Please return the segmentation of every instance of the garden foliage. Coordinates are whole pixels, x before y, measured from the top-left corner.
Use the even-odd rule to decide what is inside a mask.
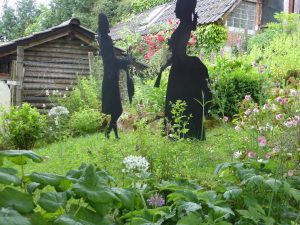
[[[20,149],[29,149],[33,148],[37,140],[38,140],[43,136],[46,126],[46,117],[40,114],[37,109],[26,103],[19,107],[15,106],[10,108],[10,110],[6,112],[2,112],[1,119],[1,123],[4,130],[1,134],[5,140],[9,142],[9,144],[15,148]]]

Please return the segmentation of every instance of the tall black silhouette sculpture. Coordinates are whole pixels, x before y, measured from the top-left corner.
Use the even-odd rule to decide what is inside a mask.
[[[111,131],[114,130],[115,136],[118,139],[117,121],[122,113],[122,107],[120,94],[119,83],[119,73],[120,69],[124,69],[127,74],[127,85],[130,103],[134,93],[134,87],[133,82],[129,74],[129,70],[128,68],[131,62],[131,58],[129,54],[127,58],[119,59],[115,56],[113,44],[111,37],[108,35],[110,31],[109,28],[109,23],[107,18],[105,14],[101,13],[99,15],[98,25],[99,35],[98,34],[100,49],[100,54],[102,57],[104,69],[104,73],[102,85],[102,112],[105,114],[111,115],[111,118],[109,126],[105,134],[107,138],[108,138]]]
[[[187,44],[190,38],[191,31],[196,29],[198,15],[195,12],[197,0],[177,0],[175,12],[176,16],[180,21],[179,25],[172,35],[168,43],[173,55],[168,61],[166,65],[162,67],[156,82],[155,86],[158,87],[160,83],[161,75],[164,69],[170,65],[172,65],[169,77],[166,96],[165,111],[165,115],[168,121],[172,124],[174,124],[174,118],[172,118],[171,107],[171,103],[174,103],[178,100],[186,101],[187,107],[184,113],[187,118],[191,115],[192,116],[187,127],[189,130],[186,137],[192,138],[196,138],[201,140],[205,140],[205,134],[203,122],[203,117],[208,114],[209,105],[208,103],[211,99],[211,93],[208,87],[208,71],[206,67],[199,58],[190,56],[187,55],[186,50]]]

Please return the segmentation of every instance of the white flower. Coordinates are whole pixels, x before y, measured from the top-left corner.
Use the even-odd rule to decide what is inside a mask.
[[[261,163],[265,160],[262,159],[258,159],[257,162]]]
[[[64,89],[67,91],[70,89],[67,87]]]
[[[63,98],[66,98],[67,97],[65,93],[63,96]]]
[[[46,96],[49,96],[50,95],[49,90],[46,90],[45,92]]]
[[[62,106],[56,106],[58,107],[53,107],[49,112],[48,114],[49,116],[53,116],[57,117],[58,116],[65,115],[69,114],[69,113],[68,109]]]
[[[258,108],[254,108],[253,111],[254,115],[255,114],[259,112],[259,109]]]
[[[245,99],[246,101],[250,101],[252,99],[251,95],[245,95]]]
[[[233,153],[233,157],[237,159],[241,157],[242,156],[242,152],[241,151],[237,151]]]
[[[290,96],[297,96],[298,92],[294,89],[290,89]]]
[[[144,157],[140,156],[132,156],[132,155],[125,158],[124,157],[123,163],[125,166],[125,172],[132,173],[136,173],[147,172],[148,168],[149,168],[149,164],[147,160]]]
[[[251,110],[249,109],[248,109],[243,113],[247,116],[249,116],[251,114]]]
[[[41,107],[46,108],[46,105],[44,104],[41,105],[43,106]]]

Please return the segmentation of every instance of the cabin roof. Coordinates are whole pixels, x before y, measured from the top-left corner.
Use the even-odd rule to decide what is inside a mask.
[[[129,22],[117,24],[115,27],[111,28],[111,35],[114,40],[121,39],[122,37],[122,31],[125,29],[140,33],[142,35],[149,34],[151,27],[159,27],[167,22],[165,21],[176,19],[175,13],[176,1],[158,6],[141,13],[138,15],[132,18]],[[198,13],[198,25],[213,23],[220,21],[226,15],[234,9],[242,0],[197,0],[196,13]]]
[[[95,33],[88,29],[80,25],[80,20],[76,18],[73,18],[64,22],[57,26],[55,26],[43,31],[34,33],[31,35],[13,40],[0,45],[0,56],[8,55],[14,53],[18,46],[24,46],[25,48],[29,48],[52,40],[61,37],[65,36],[69,34],[73,34],[80,37],[78,38],[90,44],[95,40]]]

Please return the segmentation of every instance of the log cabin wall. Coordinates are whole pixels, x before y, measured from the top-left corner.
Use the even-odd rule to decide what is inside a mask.
[[[24,50],[24,67],[25,71],[24,76],[22,94],[22,102],[27,102],[40,109],[49,109],[53,106],[48,97],[47,93],[53,94],[52,93],[57,90],[61,95],[65,95],[72,87],[75,83],[77,76],[88,76],[90,71],[89,58],[89,52],[94,52],[97,50],[77,38],[68,36],[61,38],[30,48]]]

